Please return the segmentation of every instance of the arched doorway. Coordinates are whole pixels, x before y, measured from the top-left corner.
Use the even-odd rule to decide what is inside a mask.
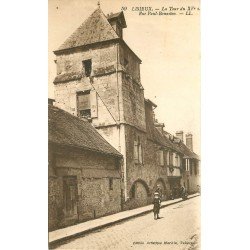
[[[148,204],[149,194],[149,189],[145,181],[144,181],[140,179],[136,181],[135,181],[132,186],[130,191],[130,195],[133,205],[133,207],[137,207],[144,206]]]

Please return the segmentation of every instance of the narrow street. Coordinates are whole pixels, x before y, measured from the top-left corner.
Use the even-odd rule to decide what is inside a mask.
[[[115,249],[119,250],[126,249],[168,249],[199,250],[199,235],[200,223],[199,219],[200,215],[200,196],[163,208],[160,213],[161,220],[153,220],[153,214],[151,213],[140,217],[134,218],[116,225],[108,227],[73,240],[69,241],[54,249],[82,249],[86,250],[109,249]]]

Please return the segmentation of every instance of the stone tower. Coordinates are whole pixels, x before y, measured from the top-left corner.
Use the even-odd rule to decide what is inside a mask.
[[[131,50],[123,39],[123,29],[127,27],[123,12],[112,14],[105,16],[101,9],[97,8],[83,24],[55,51],[57,68],[57,75],[54,80],[55,98],[54,104],[76,116],[88,119],[92,124],[106,140],[123,154],[124,160],[122,171],[123,183],[123,194],[125,202],[128,199],[132,184],[136,179],[133,169],[135,162],[139,165],[143,163],[143,146],[146,142],[145,135],[146,130],[144,98],[144,91],[140,79],[140,67],[141,61],[139,57]]]

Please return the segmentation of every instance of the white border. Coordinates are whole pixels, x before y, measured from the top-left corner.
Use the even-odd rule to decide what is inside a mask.
[[[202,1],[201,9],[202,21],[202,250],[241,249],[248,249],[249,228],[247,222],[249,218],[249,168],[249,109],[250,105],[249,76],[249,43],[249,11],[250,7],[248,1]],[[1,226],[2,230],[1,239],[1,249],[47,249],[47,117],[47,1],[6,1],[1,4],[1,73],[1,146]]]

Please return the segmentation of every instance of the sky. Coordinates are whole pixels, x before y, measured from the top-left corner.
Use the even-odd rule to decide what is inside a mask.
[[[199,1],[193,0],[100,0],[101,10],[106,14],[119,12],[123,6],[128,8],[124,11],[127,27],[123,31],[123,38],[131,49],[135,52],[142,61],[141,68],[141,82],[144,88],[145,98],[148,98],[159,106],[154,111],[159,122],[163,122],[167,131],[174,134],[177,131],[182,130],[186,133],[191,132],[193,136],[194,151],[200,154],[200,16],[198,11],[194,11],[192,15],[139,15],[137,11],[132,11],[132,7],[149,7],[156,8],[183,7],[187,9],[187,6],[199,7]],[[48,5],[49,22],[48,33],[49,31],[48,52],[49,80],[48,93],[49,97],[54,98],[53,81],[56,75],[55,55],[53,53],[91,14],[97,7],[97,0],[49,0]]]

